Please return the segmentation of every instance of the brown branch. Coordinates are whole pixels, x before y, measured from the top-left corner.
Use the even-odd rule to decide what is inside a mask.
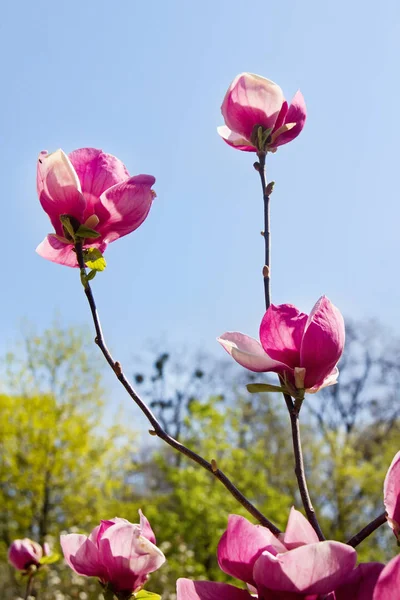
[[[273,187],[267,186],[265,171],[265,167],[266,153],[260,151],[257,155],[260,161],[254,165],[260,176],[264,206],[264,228],[263,235],[265,243],[265,259],[263,271],[264,285],[264,290],[266,310],[268,310],[271,303],[270,276],[271,237],[270,232],[270,195]]]
[[[313,507],[308,489],[305,472],[304,462],[301,443],[299,417],[299,410],[293,402],[291,396],[283,393],[289,414],[291,425],[293,446],[295,461],[295,473],[304,509],[308,520],[317,534],[320,541],[326,540],[325,539],[319,524]]]
[[[112,370],[129,395],[147,418],[154,430],[152,434],[157,436],[173,448],[198,464],[218,479],[239,503],[256,519],[264,526],[270,530],[273,534],[277,535],[281,531],[270,521],[242,494],[224,473],[202,457],[176,440],[165,431],[151,410],[139,396],[125,376],[120,363],[115,361],[107,347],[104,338],[96,305],[92,291],[88,280],[84,287],[86,296],[89,304],[96,333],[95,341]],[[82,243],[76,243],[75,248],[82,277],[86,277],[86,268],[84,263]]]
[[[386,517],[386,512],[383,512],[349,540],[346,543],[354,548],[370,535],[382,525],[386,522],[387,518]]]

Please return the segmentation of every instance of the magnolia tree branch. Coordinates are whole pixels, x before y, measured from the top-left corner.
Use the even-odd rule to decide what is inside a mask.
[[[33,587],[33,583],[35,572],[31,572],[28,576],[28,578],[25,592],[24,599],[25,600],[27,600],[31,594]]]
[[[386,516],[386,512],[383,512],[349,540],[346,543],[354,548],[386,522],[387,518]]]
[[[153,429],[150,433],[160,438],[173,448],[201,466],[219,480],[238,502],[256,519],[264,526],[270,530],[273,534],[277,535],[281,531],[270,521],[243,495],[223,472],[218,467],[215,460],[208,461],[167,434],[151,410],[135,391],[123,372],[121,364],[114,360],[105,342],[95,301],[89,282],[86,280],[84,287],[86,296],[89,304],[95,328],[96,334],[95,342],[98,346],[106,360],[114,372],[117,378],[151,424]],[[76,243],[75,248],[82,279],[85,280],[86,276],[86,269],[84,261],[82,243]]]
[[[300,408],[301,404],[296,405],[289,394],[283,394],[289,412],[291,425],[294,455],[295,459],[295,472],[302,501],[308,519],[321,541],[325,539],[319,524],[313,507],[308,489],[305,472],[300,433],[299,416]],[[265,264],[263,269],[264,283],[265,304],[266,310],[271,306],[270,274],[271,248],[270,217],[270,197],[273,188],[273,184],[267,184],[265,170],[266,153],[260,150],[257,154],[259,161],[253,165],[260,175],[264,206],[264,230],[263,234],[265,243]]]
[[[270,265],[271,247],[270,224],[270,195],[272,191],[272,186],[267,186],[265,170],[266,153],[261,151],[257,153],[260,162],[256,162],[254,166],[259,173],[261,182],[264,206],[264,228],[263,235],[265,243],[265,261],[263,269],[264,287],[266,310],[268,309],[271,303],[270,278]]]
[[[304,462],[302,450],[300,433],[299,412],[289,394],[284,394],[285,401],[289,412],[291,424],[293,446],[295,459],[295,472],[302,501],[308,520],[317,534],[320,541],[326,540],[325,539],[319,524],[313,507],[308,489],[305,472]]]

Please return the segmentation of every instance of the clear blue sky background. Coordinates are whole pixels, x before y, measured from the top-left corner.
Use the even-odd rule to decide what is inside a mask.
[[[132,174],[149,173],[155,175],[157,197],[148,220],[137,232],[111,245],[107,252],[108,268],[93,284],[108,340],[119,358],[130,360],[146,340],[162,338],[219,352],[214,337],[230,328],[257,335],[264,304],[261,271],[263,262],[262,207],[259,180],[251,165],[255,156],[230,149],[219,139],[215,128],[222,123],[219,107],[230,81],[241,71],[252,71],[277,81],[289,100],[299,87],[305,96],[309,117],[301,137],[268,158],[268,175],[277,182],[272,199],[272,290],[274,303],[291,302],[308,311],[321,294],[326,293],[345,315],[355,318],[375,317],[400,334],[399,301],[399,106],[400,12],[399,0],[280,1],[206,0],[200,1],[72,0],[65,2],[23,1],[5,3],[0,24],[2,91],[0,96],[2,197],[2,292],[0,297],[1,347],[10,345],[23,317],[37,323],[39,329],[50,324],[57,310],[67,324],[89,323],[89,314],[77,271],[46,262],[35,254],[35,247],[51,229],[37,199],[35,189],[36,156],[40,150],[73,149],[90,145],[120,156]]]

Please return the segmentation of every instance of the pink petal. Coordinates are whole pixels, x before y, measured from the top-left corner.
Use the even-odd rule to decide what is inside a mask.
[[[147,518],[144,515],[140,509],[139,510],[141,535],[148,539],[151,543],[156,544],[156,538],[154,533]]]
[[[300,350],[302,337],[307,320],[307,315],[301,312],[295,307],[289,304],[277,305],[271,305],[265,314],[261,323],[260,330],[260,338],[262,346],[267,354],[272,358],[286,364],[292,368],[300,366]]]
[[[36,247],[36,252],[41,256],[46,259],[59,264],[71,267],[78,267],[76,256],[72,244],[66,244],[57,239],[54,234],[50,234]],[[94,243],[89,246],[98,248],[101,252],[105,251],[107,244],[103,242]]]
[[[387,514],[388,525],[393,529],[394,533],[400,542],[400,450],[394,457],[386,475],[384,483],[384,503]]]
[[[250,142],[239,135],[231,131],[227,126],[221,126],[217,128],[217,133],[221,136],[228,145],[242,151],[252,152],[256,152],[258,150],[250,144]]]
[[[372,600],[375,585],[384,566],[383,564],[377,563],[365,563],[359,565],[349,576],[345,584],[335,590],[336,600]]]
[[[305,124],[307,113],[304,98],[301,92],[298,90],[293,98],[284,120],[284,124],[296,123],[295,127],[279,135],[271,146],[271,147],[276,148],[291,141],[299,135]],[[274,128],[278,129],[277,124]]]
[[[340,312],[329,300],[325,295],[318,300],[309,316],[305,328],[300,353],[300,366],[306,368],[305,387],[310,388],[321,385],[326,377],[331,374],[342,354],[344,348],[345,336],[344,320]]]
[[[400,554],[390,561],[382,571],[374,590],[373,600],[400,600]]]
[[[207,581],[194,581],[187,579],[181,578],[177,580],[177,600],[251,600],[251,595],[246,591],[225,583],[215,583]]]
[[[148,574],[156,570],[166,561],[162,552],[146,538],[140,535],[140,526],[127,523],[117,523],[106,530],[99,541],[99,552],[102,562],[107,569],[107,577],[116,591],[134,591],[146,581]]]
[[[69,158],[77,174],[81,184],[81,188],[88,205],[87,212],[85,219],[95,212],[94,208],[100,197],[107,189],[130,178],[129,174],[124,164],[116,157],[110,154],[105,153],[101,150],[92,148],[83,148],[74,151],[69,154]]]
[[[220,336],[217,340],[232,357],[237,362],[242,366],[254,372],[280,372],[287,368],[286,365],[271,359],[264,351],[261,345],[257,340],[239,332],[227,332]]]
[[[104,578],[105,574],[104,568],[100,560],[98,549],[93,542],[83,535],[76,534],[60,535],[60,542],[64,557],[68,565],[78,574],[88,576],[94,576],[100,578]]]
[[[319,539],[315,531],[307,519],[303,515],[303,514],[292,507],[290,513],[286,529],[283,538],[283,542],[287,549],[290,550],[306,544],[318,543]]]
[[[288,102],[284,101],[275,123],[273,132],[276,131],[284,124],[286,115],[288,111]]]
[[[283,104],[284,100],[283,94],[281,88],[273,82],[260,76],[248,73],[242,73],[236,77],[230,86],[225,96],[221,109],[222,114],[226,124],[229,129],[249,141],[254,125],[260,125],[267,129],[273,127]]]
[[[100,219],[100,223],[97,227],[97,231],[102,235],[105,242],[109,243],[137,229],[143,222],[148,214],[155,195],[151,188],[155,181],[155,177],[148,175],[138,175],[127,180],[110,188],[103,193],[100,199],[100,204],[96,209],[96,213]]]
[[[19,539],[13,541],[8,550],[8,560],[17,570],[23,570],[28,566],[32,564],[37,564],[42,557],[43,553],[42,548],[39,544],[27,538]]]
[[[81,192],[81,186],[77,175],[69,159],[62,150],[58,150],[51,154],[47,154],[41,153],[38,160],[37,177],[37,185],[40,201],[43,208],[48,215],[56,231],[59,235],[63,235],[61,224],[59,219],[60,215],[67,214],[77,218],[81,223],[86,204],[85,200]]]
[[[254,578],[258,589],[262,592],[264,588],[277,591],[306,594],[326,594],[331,592],[342,583],[353,569],[356,562],[356,551],[349,546],[338,542],[327,541],[302,546],[290,551],[275,556],[268,552],[264,552],[257,560],[254,566]]]
[[[259,525],[254,525],[243,517],[236,515],[229,515],[228,522],[228,526],[219,543],[217,553],[219,566],[224,572],[245,582],[254,585],[253,574],[253,567],[255,562],[264,550],[268,549],[271,553],[284,552],[286,549],[278,539],[267,529]]]
[[[306,391],[308,393],[315,393],[324,388],[336,384],[339,374],[339,368],[335,367],[332,372],[328,375],[326,377],[322,382],[321,384],[314,386],[311,388],[307,388]]]

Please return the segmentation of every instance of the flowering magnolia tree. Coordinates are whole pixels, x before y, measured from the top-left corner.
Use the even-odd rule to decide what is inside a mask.
[[[106,268],[105,254],[108,244],[136,230],[147,217],[155,197],[153,175],[131,175],[118,158],[92,148],[78,149],[67,155],[61,150],[40,153],[37,170],[37,189],[40,202],[54,229],[36,249],[43,258],[78,270],[96,331],[96,343],[119,382],[150,422],[150,433],[193,461],[221,483],[257,524],[239,515],[227,515],[227,527],[216,550],[220,569],[244,585],[185,579],[177,580],[177,600],[297,600],[400,600],[400,556],[395,557],[386,565],[378,563],[357,563],[356,547],[382,525],[393,530],[393,555],[400,540],[400,452],[393,458],[383,485],[381,514],[348,540],[326,540],[307,485],[300,432],[300,413],[307,396],[337,383],[339,375],[337,365],[344,349],[345,327],[342,315],[326,296],[322,296],[307,315],[291,304],[275,305],[271,303],[270,282],[271,251],[270,240],[270,200],[274,182],[266,183],[266,157],[300,135],[306,120],[306,105],[299,90],[289,106],[279,85],[258,75],[243,73],[234,79],[223,99],[222,110],[225,123],[217,132],[231,148],[256,154],[254,168],[260,178],[264,215],[265,258],[262,270],[266,311],[261,320],[259,340],[238,332],[225,332],[217,340],[230,356],[245,369],[259,374],[260,380],[246,385],[249,393],[267,392],[280,394],[290,417],[294,471],[305,515],[296,508],[291,508],[285,531],[281,530],[247,498],[240,485],[240,473],[235,483],[226,475],[213,457],[203,457],[167,432],[127,378],[120,363],[115,360],[108,349],[102,330],[91,283],[95,276]],[[133,524],[124,519],[104,515],[104,520],[88,535],[72,533],[61,536],[60,542],[65,561],[76,574],[97,579],[107,600],[158,597],[146,588],[149,575],[163,565],[166,557],[156,544],[155,533],[140,510],[139,523]],[[14,540],[9,549],[9,562],[26,577],[26,598],[34,594],[35,576],[59,557],[48,548],[28,539]],[[261,373],[275,373],[278,379],[272,384]]]

